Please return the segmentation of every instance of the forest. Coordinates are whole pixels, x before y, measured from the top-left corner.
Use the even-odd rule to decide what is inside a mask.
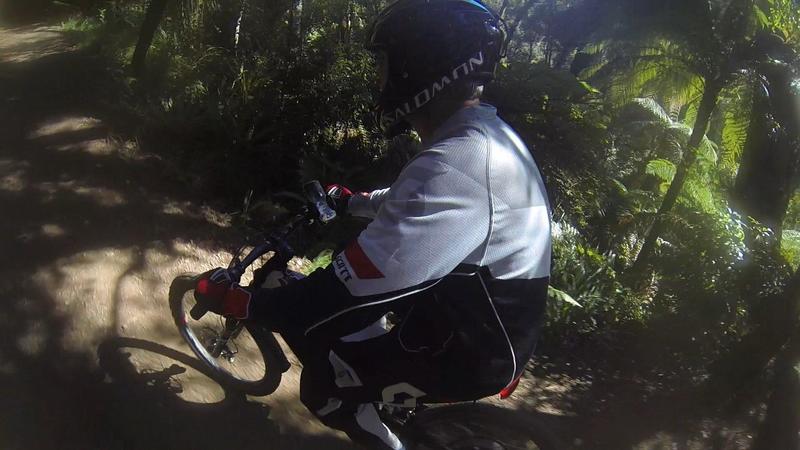
[[[532,364],[534,374],[548,371],[548,361],[568,360],[652,381],[655,396],[689,391],[689,405],[673,411],[692,423],[713,417],[749,435],[745,444],[666,448],[741,448],[776,450],[800,448],[800,110],[800,1],[788,0],[488,0],[508,25],[509,49],[484,97],[525,140],[546,179],[553,211],[553,264],[545,334]],[[103,58],[109,80],[97,86],[113,111],[129,119],[131,136],[175,167],[174,176],[188,188],[228,211],[241,211],[243,197],[252,207],[248,214],[273,208],[272,193],[298,189],[302,181],[317,179],[369,190],[387,186],[420,145],[413,135],[386,140],[374,124],[373,107],[378,86],[374,57],[364,49],[367,30],[386,0],[33,0],[5,6],[1,13],[15,18],[44,9],[59,17],[59,27],[84,49]]]

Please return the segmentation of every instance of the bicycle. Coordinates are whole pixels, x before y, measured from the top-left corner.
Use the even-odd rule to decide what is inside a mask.
[[[176,278],[170,288],[170,305],[175,323],[184,339],[198,358],[209,368],[215,380],[223,385],[250,395],[265,396],[275,392],[283,375],[291,365],[281,345],[273,333],[254,322],[225,318],[212,314],[206,315],[204,310],[195,302],[192,294],[198,275],[184,275]],[[411,408],[381,404],[377,405],[382,419],[403,441],[411,443],[416,448],[434,450],[547,450],[564,448],[552,434],[537,422],[524,419],[510,410],[482,403],[470,402],[432,406],[421,405]],[[295,255],[287,240],[298,230],[316,223],[327,224],[336,218],[336,213],[328,205],[325,194],[319,182],[313,181],[304,185],[305,203],[287,224],[270,233],[263,235],[244,258],[239,258],[246,247],[240,248],[234,255],[228,267],[233,279],[239,281],[250,266],[272,251],[272,257],[259,268],[254,270],[249,286],[278,287],[304,276],[288,269],[288,263]]]

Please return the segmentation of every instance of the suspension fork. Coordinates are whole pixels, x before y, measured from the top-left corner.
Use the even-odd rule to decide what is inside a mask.
[[[210,354],[215,358],[219,357],[224,349],[226,348],[227,344],[231,339],[235,339],[240,333],[244,326],[242,321],[230,318],[225,318],[225,327],[221,336],[215,340],[211,349],[210,350]]]

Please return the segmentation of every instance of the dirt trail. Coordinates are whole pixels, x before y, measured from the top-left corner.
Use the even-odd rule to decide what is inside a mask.
[[[0,256],[0,449],[160,449],[185,448],[294,449],[350,449],[347,439],[318,425],[298,402],[295,368],[279,390],[267,399],[248,399],[225,391],[193,368],[194,361],[172,324],[166,299],[169,282],[179,273],[207,268],[225,261],[227,254],[212,243],[230,233],[223,216],[191,199],[184,188],[173,182],[158,161],[118,135],[96,94],[95,83],[107,76],[101,63],[72,46],[52,28],[34,26],[0,31]],[[163,371],[175,363],[189,370],[169,381]],[[134,348],[118,348],[120,344],[134,344]]]

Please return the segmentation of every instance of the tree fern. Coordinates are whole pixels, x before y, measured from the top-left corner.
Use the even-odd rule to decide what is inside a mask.
[[[663,142],[679,146],[681,155],[683,149],[687,144],[692,132],[692,127],[685,123],[673,120],[670,114],[657,102],[651,98],[636,98],[631,103],[649,115],[651,119],[650,122],[639,122],[639,127],[644,128],[645,124],[662,130],[660,138]],[[716,164],[718,156],[718,146],[706,136],[704,136],[698,149],[698,157],[702,159]]]
[[[701,141],[700,145],[697,150],[697,156],[701,159],[716,164],[718,156],[718,146],[706,136],[704,136]],[[692,131],[692,127],[684,123],[672,123],[667,126],[669,134],[675,137],[676,141],[680,142],[682,147],[686,146],[691,135]]]
[[[673,120],[670,114],[656,100],[649,98],[637,98],[630,104],[647,115],[650,121],[641,121],[634,127],[638,129],[656,133],[656,139],[662,149],[657,153],[664,156],[647,162],[646,173],[660,179],[660,193],[664,194],[675,177],[677,170],[676,165],[687,146],[693,129],[688,124]],[[717,214],[724,201],[715,190],[716,171],[719,150],[718,145],[704,135],[697,150],[697,162],[691,171],[680,198],[682,203],[709,214]],[[667,154],[670,159],[666,159]]]
[[[684,186],[681,199],[682,203],[686,204],[698,210],[708,214],[716,215],[721,211],[720,207],[723,202],[722,198],[715,192],[713,182],[703,170],[695,169],[687,180]],[[661,182],[660,188],[663,195],[675,176],[676,170],[676,166],[670,161],[662,159],[656,159],[649,162],[646,169],[647,174],[657,177]]]
[[[632,45],[610,41],[596,45],[590,49],[597,52],[599,62],[584,69],[579,75],[595,84],[601,86],[614,106],[620,107],[637,97],[652,96],[671,99],[679,107],[691,102],[697,102],[702,94],[702,84],[694,68],[696,64],[692,56],[681,47],[664,39],[654,39]]]

